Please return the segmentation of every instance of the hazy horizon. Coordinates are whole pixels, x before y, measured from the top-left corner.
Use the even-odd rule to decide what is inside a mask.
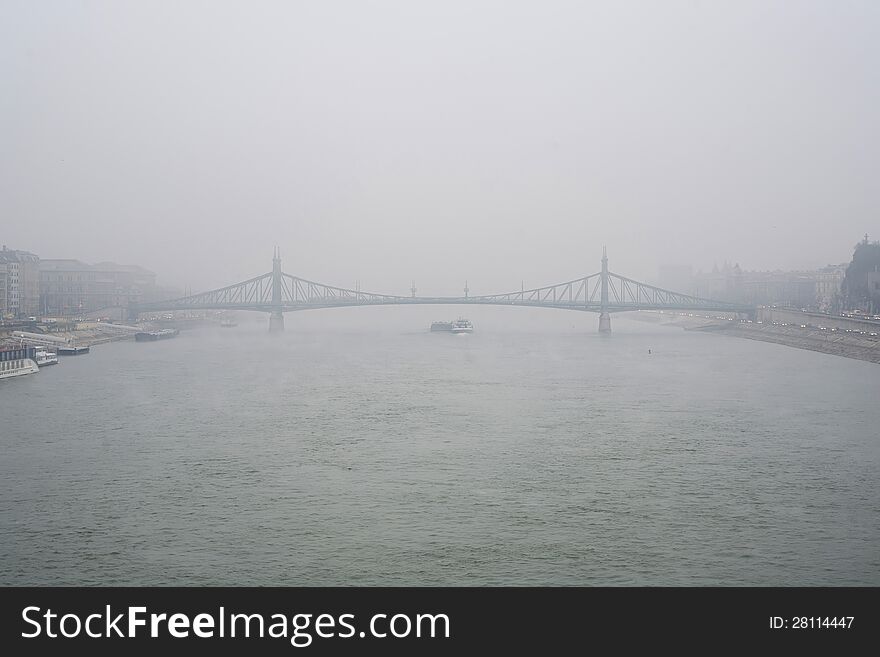
[[[613,272],[654,281],[660,265],[679,264],[706,271],[727,261],[748,269],[810,269],[850,260],[853,245],[867,232],[876,240],[880,133],[880,5],[872,2],[810,2],[795,3],[357,2],[4,3],[0,33],[0,67],[7,91],[0,99],[0,210],[2,243],[46,257],[139,264],[158,273],[158,283],[200,290],[229,284],[269,271],[273,246],[280,246],[286,272],[330,284],[405,295],[414,279],[420,294],[458,294],[466,279],[475,295],[554,283],[596,272],[606,244]]]

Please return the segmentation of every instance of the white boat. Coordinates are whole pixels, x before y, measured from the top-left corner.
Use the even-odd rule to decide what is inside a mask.
[[[472,333],[474,329],[473,324],[467,319],[460,318],[455,321],[452,324],[451,332],[454,334],[461,334]]]
[[[230,319],[224,319],[220,322],[220,326],[224,328],[233,328],[237,326],[237,324],[234,320]]]
[[[57,364],[59,362],[57,353],[48,350],[44,348],[37,348],[35,352],[35,361],[39,368],[40,367]]]
[[[21,347],[19,348],[0,348],[0,380],[34,373],[38,373],[39,369],[33,358],[34,352],[34,347]]]

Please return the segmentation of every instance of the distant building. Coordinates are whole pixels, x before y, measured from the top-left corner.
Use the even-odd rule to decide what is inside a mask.
[[[742,286],[743,282],[743,273],[738,264],[732,266],[725,262],[721,269],[716,264],[710,273],[698,272],[694,277],[694,295],[698,297],[720,301],[739,302],[745,302]]]
[[[743,271],[739,266],[726,264],[721,268],[715,267],[712,272],[706,273],[699,272],[694,276],[696,296],[723,301],[753,305],[774,305],[830,312],[839,301],[841,287],[845,273],[846,265],[830,265],[816,271]]]
[[[776,305],[795,308],[810,308],[815,309],[817,304],[816,279],[814,272],[778,272],[747,272],[744,277],[742,288],[744,301],[749,304],[760,305]]]
[[[52,316],[82,315],[106,308],[124,306],[153,299],[156,274],[141,267],[106,262],[90,265],[77,260],[55,259],[40,262],[40,299],[42,314]]]
[[[0,262],[0,320],[6,317],[8,313],[7,295],[8,277],[8,265],[4,262]]]
[[[24,317],[35,316],[39,314],[39,291],[40,281],[39,266],[40,260],[38,256],[30,252],[18,250],[10,250],[4,245],[0,251],[0,280],[2,280],[4,290],[0,297],[0,309],[3,317]]]
[[[692,267],[688,265],[660,265],[658,272],[658,286],[671,291],[685,294],[692,295],[694,290],[694,275]]]
[[[816,298],[818,309],[824,312],[831,312],[837,310],[840,302],[842,287],[847,267],[847,263],[837,265],[829,265],[819,270],[816,277]]]

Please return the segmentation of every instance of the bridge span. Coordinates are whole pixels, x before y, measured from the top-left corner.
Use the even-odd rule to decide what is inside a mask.
[[[270,331],[284,330],[283,313],[310,309],[361,306],[404,305],[493,305],[552,308],[599,313],[599,332],[611,332],[610,313],[638,310],[683,310],[723,312],[754,315],[755,307],[700,298],[648,285],[609,271],[607,254],[604,250],[599,272],[573,280],[548,286],[499,294],[470,296],[465,289],[465,296],[427,297],[379,294],[322,284],[282,272],[280,253],[276,248],[271,272],[225,287],[179,298],[129,306],[129,314],[132,320],[145,313],[182,310],[246,310],[270,313]]]

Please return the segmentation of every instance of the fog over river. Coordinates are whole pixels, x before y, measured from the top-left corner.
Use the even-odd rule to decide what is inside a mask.
[[[454,319],[458,307],[346,309],[286,314],[286,332],[269,335],[265,317],[241,318],[237,328],[203,327],[157,343],[110,343],[27,377],[0,382],[0,533],[0,584],[417,585],[841,585],[880,584],[878,446],[880,369],[874,364],[776,345],[615,319],[612,335],[597,334],[595,314],[468,307],[476,332],[459,336],[428,332],[431,319]]]

